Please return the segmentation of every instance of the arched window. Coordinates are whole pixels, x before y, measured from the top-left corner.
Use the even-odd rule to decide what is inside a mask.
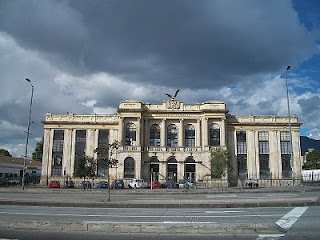
[[[210,146],[220,146],[220,129],[218,124],[214,123],[210,125]]]
[[[167,133],[167,146],[171,147],[175,147],[177,146],[178,138],[178,131],[176,125],[172,124],[168,126]]]
[[[134,159],[131,157],[129,157],[124,160],[124,178],[134,178],[135,174],[134,173],[135,166],[134,166],[135,164]]]
[[[132,146],[136,145],[136,126],[132,123],[128,123],[126,126],[126,132],[125,139],[126,145],[128,145]]]
[[[158,124],[153,124],[150,128],[150,138],[149,145],[152,146],[160,146],[160,128]]]
[[[185,147],[194,147],[195,145],[195,129],[193,125],[192,124],[188,124],[185,128]]]

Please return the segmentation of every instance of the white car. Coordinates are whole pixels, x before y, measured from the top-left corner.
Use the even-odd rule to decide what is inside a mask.
[[[17,180],[15,179],[10,179],[9,181],[8,179],[8,184],[12,184],[13,185],[21,183]]]
[[[194,184],[188,181],[184,181],[183,180],[179,181],[176,185],[177,185],[177,188],[193,188],[194,186]]]
[[[147,182],[146,182],[142,179],[133,179],[129,182],[128,187],[131,188],[147,188],[148,186]]]

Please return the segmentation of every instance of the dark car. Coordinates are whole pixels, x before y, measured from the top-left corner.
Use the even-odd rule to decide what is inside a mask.
[[[74,182],[72,181],[65,181],[64,186],[64,188],[74,188]]]
[[[176,188],[176,182],[172,181],[173,180],[168,180],[170,181],[167,181],[162,184],[162,188]]]
[[[97,188],[101,189],[102,188],[108,188],[108,182],[104,181],[100,181],[97,185]]]
[[[114,180],[112,183],[112,184],[111,188],[116,189],[124,189],[124,184],[123,180]]]
[[[58,181],[50,181],[49,186],[49,188],[60,188],[60,182]]]
[[[86,188],[92,188],[92,185],[90,181],[83,181],[81,185],[83,186],[81,187],[85,189]]]

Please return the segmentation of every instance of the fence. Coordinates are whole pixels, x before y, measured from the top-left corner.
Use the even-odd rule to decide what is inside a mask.
[[[316,169],[318,170],[303,170],[302,173],[302,178],[303,182],[320,182],[320,169]]]

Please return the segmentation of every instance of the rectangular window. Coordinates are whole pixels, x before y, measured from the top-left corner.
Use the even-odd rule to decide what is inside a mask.
[[[64,130],[54,130],[53,144],[52,153],[52,176],[61,176],[62,172],[63,151],[64,139]]]
[[[259,154],[260,172],[260,177],[261,179],[265,179],[270,178],[269,158],[269,135],[267,131],[262,131],[264,132],[258,132],[259,148]]]
[[[75,155],[78,156],[85,156],[86,140],[86,130],[76,130],[76,134],[75,149]]]
[[[235,133],[237,134],[237,153],[240,154],[245,154],[246,156],[247,152],[247,148],[246,137],[246,132],[244,131],[239,132]]]
[[[99,130],[98,141],[98,148],[100,148],[106,146],[108,143],[109,145],[109,130]],[[107,166],[106,161],[100,159],[100,160],[97,161],[97,176],[100,177],[107,177],[108,173],[107,170]],[[106,154],[108,154],[107,152]]]
[[[240,132],[236,132],[237,144],[237,160],[238,170],[238,174],[240,178],[246,178],[247,176],[247,149],[246,136],[246,132],[244,131],[238,131]]]
[[[282,169],[282,177],[285,178],[291,178],[292,176],[291,166],[290,162],[291,154],[290,133],[289,132],[280,132],[280,141],[281,151]]]

